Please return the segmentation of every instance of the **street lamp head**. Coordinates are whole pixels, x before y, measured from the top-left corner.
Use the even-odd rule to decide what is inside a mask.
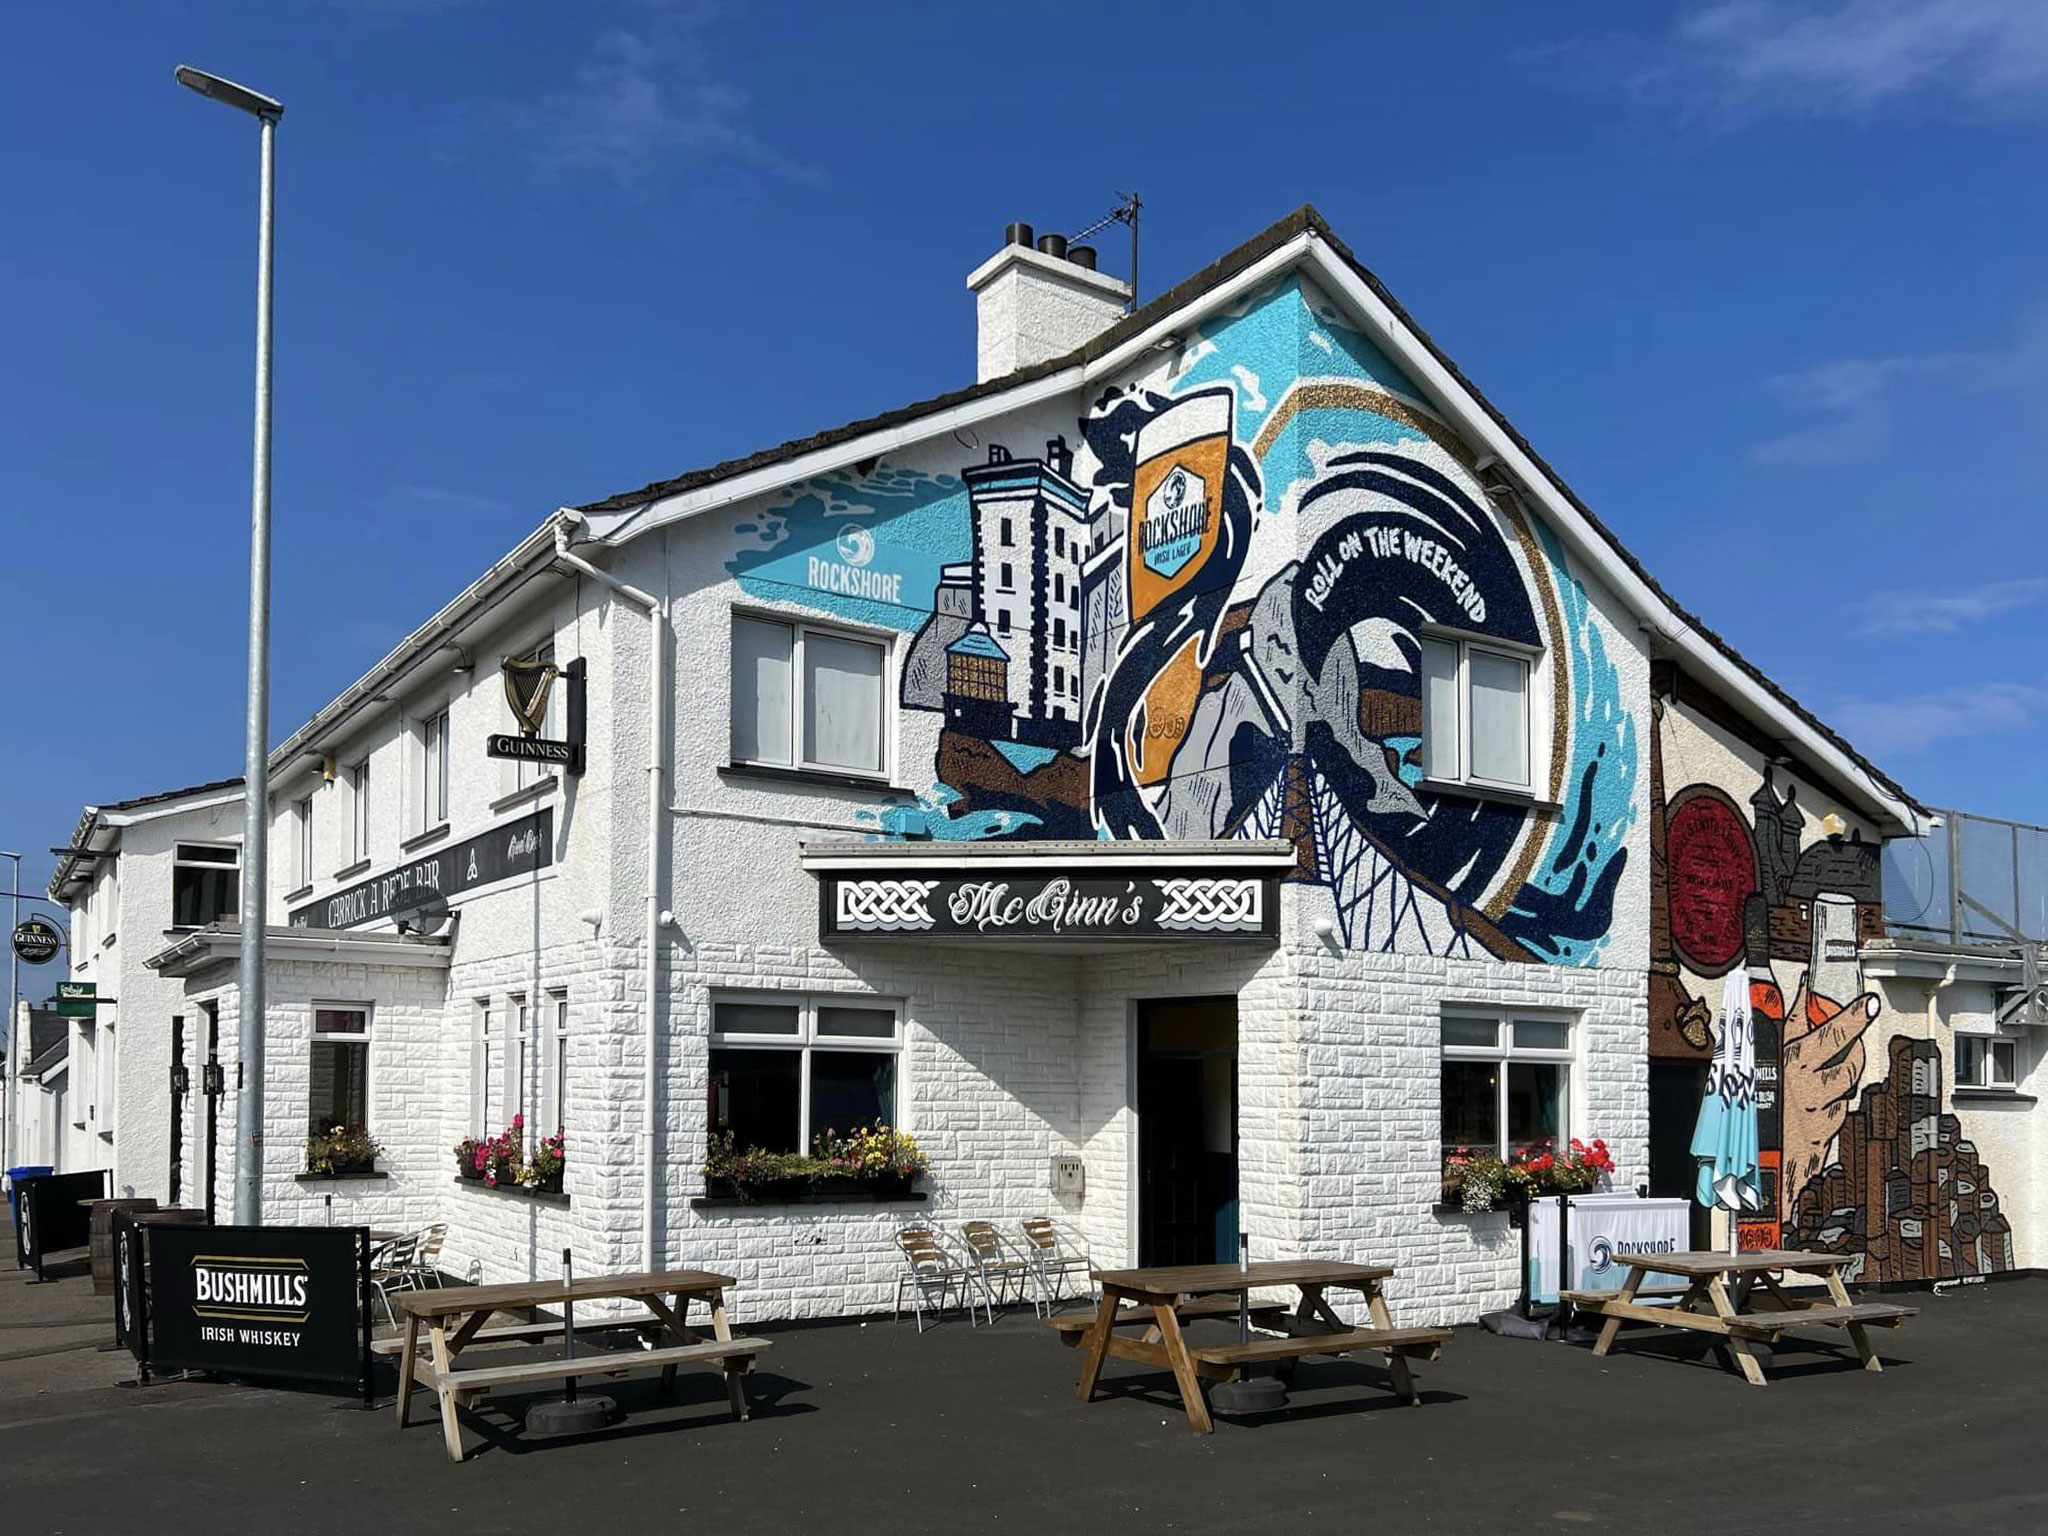
[[[281,118],[284,108],[280,102],[224,78],[187,65],[179,65],[174,72],[179,83],[202,95],[274,123]]]

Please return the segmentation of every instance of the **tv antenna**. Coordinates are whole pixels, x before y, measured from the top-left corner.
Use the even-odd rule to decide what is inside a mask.
[[[1126,224],[1130,231],[1130,257],[1129,280],[1131,293],[1126,312],[1135,311],[1138,301],[1139,248],[1139,215],[1142,204],[1138,194],[1134,192],[1116,194],[1120,200],[1115,208],[1098,220],[1068,237],[1070,244],[1079,242],[1114,223]]]

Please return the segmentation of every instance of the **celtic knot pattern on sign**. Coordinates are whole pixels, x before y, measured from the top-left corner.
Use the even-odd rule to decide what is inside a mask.
[[[1258,931],[1261,921],[1261,882],[1256,879],[1210,879],[1192,878],[1160,880],[1159,888],[1164,899],[1157,921],[1160,928],[1202,931]]]
[[[927,901],[939,881],[907,879],[844,880],[836,885],[835,927],[860,931],[898,931],[931,928],[933,921]]]

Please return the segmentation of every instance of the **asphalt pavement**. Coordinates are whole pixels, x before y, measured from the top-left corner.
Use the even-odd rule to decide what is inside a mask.
[[[2048,1479],[2040,1447],[2048,1410],[2048,1277],[1902,1297],[1923,1309],[1901,1332],[1878,1334],[1887,1370],[1865,1374],[1847,1348],[1780,1353],[1770,1386],[1752,1389],[1688,1340],[1640,1337],[1603,1361],[1581,1346],[1511,1340],[1461,1328],[1439,1363],[1421,1369],[1422,1406],[1396,1404],[1377,1366],[1340,1360],[1304,1363],[1286,1410],[1256,1423],[1220,1419],[1213,1437],[1191,1433],[1162,1374],[1112,1360],[1093,1405],[1073,1400],[1078,1357],[1022,1309],[982,1329],[951,1320],[920,1337],[908,1322],[744,1329],[775,1339],[752,1380],[753,1420],[731,1422],[716,1375],[686,1372],[668,1402],[652,1380],[605,1386],[628,1416],[604,1434],[571,1441],[525,1441],[514,1413],[488,1406],[468,1427],[469,1461],[447,1463],[430,1398],[415,1403],[411,1428],[396,1428],[388,1386],[374,1413],[341,1396],[222,1383],[166,1382],[136,1388],[133,1361],[109,1349],[108,1305],[78,1276],[41,1285],[0,1269],[0,1530],[14,1533],[271,1533],[391,1536],[507,1531],[790,1533],[1045,1532],[1542,1532],[1618,1526],[1664,1533],[1966,1531],[1981,1536],[2048,1530]]]

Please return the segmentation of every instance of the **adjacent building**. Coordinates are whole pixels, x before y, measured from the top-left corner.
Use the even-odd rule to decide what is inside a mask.
[[[564,1245],[595,1270],[697,1263],[739,1275],[751,1316],[848,1314],[889,1306],[897,1225],[1058,1214],[1109,1263],[1305,1252],[1396,1263],[1405,1315],[1463,1321],[1514,1296],[1519,1242],[1503,1213],[1465,1214],[1440,1200],[1445,1152],[1604,1138],[1623,1188],[1690,1189],[1689,1138],[1718,1001],[1732,971],[1771,1024],[1770,1207],[1740,1237],[1856,1246],[1873,1278],[2041,1263],[2004,1142],[1962,1135],[1954,1028],[1919,1029],[1904,994],[1934,962],[1885,946],[1878,849],[1928,828],[1926,810],[1661,589],[1321,221],[1305,208],[1131,314],[1120,284],[1019,234],[974,274],[982,378],[969,388],[552,516],[273,753],[264,1154],[266,1218],[449,1224],[448,1265],[497,1281],[550,1270]],[[231,1085],[238,1012],[234,903],[181,905],[181,870],[233,868],[232,784],[89,812],[52,892],[72,904],[80,973],[116,975],[121,1126],[111,1142],[117,1186],[224,1207],[215,1164],[237,1135],[234,1094],[173,1093],[179,1067]],[[917,1192],[865,1201],[742,1203],[705,1180],[714,1147],[805,1150],[823,1133],[879,1121],[914,1133],[934,1163]],[[567,1162],[559,1193],[461,1178],[456,1147],[518,1125],[526,1146],[559,1134]],[[1946,1008],[1996,1010],[1998,982],[1965,996],[1937,977]],[[2032,1082],[2035,1035],[2013,1028],[2015,1086]]]

